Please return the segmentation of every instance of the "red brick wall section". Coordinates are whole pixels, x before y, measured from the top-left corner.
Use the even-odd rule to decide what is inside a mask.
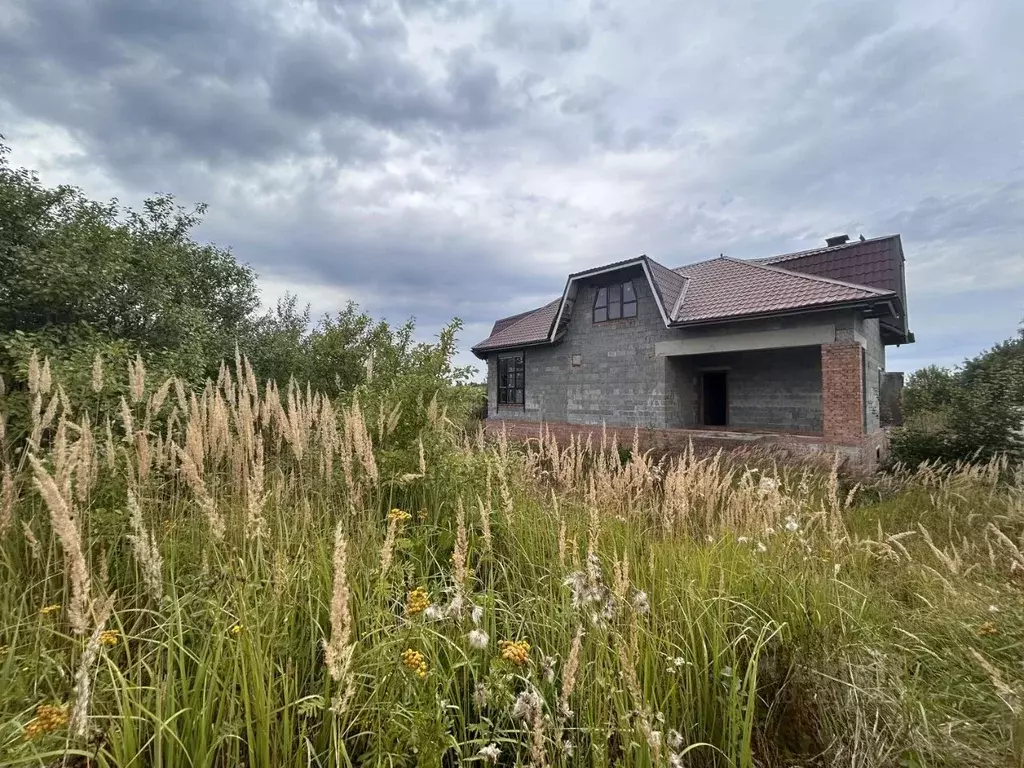
[[[827,442],[843,444],[858,444],[864,439],[864,408],[862,347],[855,341],[822,345],[822,390],[823,434]]]

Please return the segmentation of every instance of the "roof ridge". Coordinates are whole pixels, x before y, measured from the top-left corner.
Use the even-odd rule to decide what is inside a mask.
[[[814,254],[830,251],[836,251],[851,247],[890,239],[900,237],[897,233],[868,238],[853,240],[832,246],[824,246],[793,252],[764,257],[759,257],[756,261],[770,262],[788,260]]]
[[[878,295],[890,295],[895,293],[893,292],[855,283],[790,270],[770,264],[757,263],[756,261],[739,259],[724,256],[720,258],[734,262],[765,270],[802,278],[816,282],[831,284],[861,290]]]
[[[718,260],[725,257],[721,256],[717,257],[714,257],[695,262],[688,263],[676,268],[672,268],[672,271],[689,278],[689,276],[679,271],[689,267],[697,266]]]

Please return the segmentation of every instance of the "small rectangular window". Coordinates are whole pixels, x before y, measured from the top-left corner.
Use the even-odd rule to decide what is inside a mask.
[[[522,352],[499,356],[498,361],[498,376],[497,401],[499,405],[524,405],[525,399],[525,371],[524,356]]]
[[[636,317],[637,313],[637,303],[635,291],[631,281],[601,287],[596,291],[593,313],[593,322],[597,323],[616,319]]]

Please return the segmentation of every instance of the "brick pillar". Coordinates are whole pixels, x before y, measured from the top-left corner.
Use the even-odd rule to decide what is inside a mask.
[[[822,363],[822,387],[823,433],[826,440],[839,443],[858,443],[864,438],[863,351],[857,342],[841,342],[821,345]]]

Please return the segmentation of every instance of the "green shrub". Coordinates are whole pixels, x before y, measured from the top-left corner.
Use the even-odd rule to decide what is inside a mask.
[[[1024,329],[1017,337],[1002,343],[966,362],[959,368],[953,371],[932,366],[910,375],[903,397],[905,417],[904,426],[893,431],[892,456],[894,461],[914,466],[923,461],[954,462],[964,460],[986,460],[1001,453],[1024,459]]]

